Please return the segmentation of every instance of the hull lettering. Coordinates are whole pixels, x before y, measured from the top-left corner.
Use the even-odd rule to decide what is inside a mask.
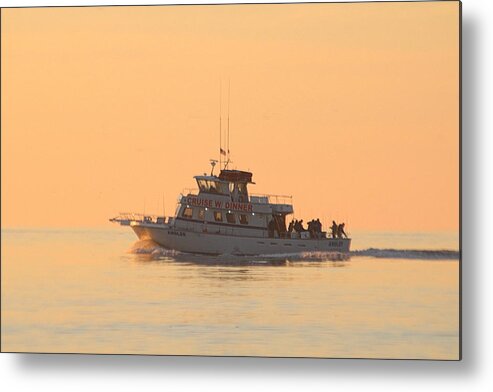
[[[179,231],[175,231],[169,230],[168,233],[169,235],[184,236],[182,237],[186,236],[186,233],[184,232]]]

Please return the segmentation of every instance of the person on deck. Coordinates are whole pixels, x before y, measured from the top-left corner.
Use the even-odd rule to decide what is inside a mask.
[[[334,220],[331,227],[332,234],[332,238],[336,238],[338,233],[338,226],[336,222]]]
[[[287,229],[286,226],[285,217],[282,217],[281,214],[278,222],[279,234],[281,238],[286,238]]]
[[[317,220],[315,222],[315,227],[316,237],[319,238],[321,237],[322,229],[322,223],[321,223],[319,218],[317,218]]]
[[[316,232],[315,227],[316,225],[314,220],[308,222],[308,229],[310,236],[310,238],[315,238]]]
[[[341,223],[338,227],[338,233],[337,231],[338,237],[339,238],[343,238],[343,234],[346,238],[348,238],[346,232],[345,234],[344,228],[345,224],[343,223]]]
[[[291,234],[293,232],[294,226],[294,220],[293,220],[289,223],[288,230],[288,234]]]
[[[298,234],[301,230],[300,225],[300,222],[297,220],[295,220],[294,225],[294,229]]]

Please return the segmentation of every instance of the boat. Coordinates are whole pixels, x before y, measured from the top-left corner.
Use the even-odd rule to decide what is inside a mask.
[[[231,255],[246,256],[312,252],[334,252],[346,254],[350,251],[351,238],[344,238],[341,234],[329,235],[322,230],[292,230],[292,222],[287,229],[286,221],[294,214],[294,210],[291,196],[275,195],[258,195],[249,193],[249,188],[253,183],[253,172],[229,169],[226,163],[217,176],[213,174],[217,160],[211,160],[212,169],[210,174],[198,175],[194,177],[199,189],[189,190],[180,194],[175,215],[171,217],[129,213],[121,213],[109,221],[131,227],[140,240],[151,240],[164,248],[181,252],[209,255]]]

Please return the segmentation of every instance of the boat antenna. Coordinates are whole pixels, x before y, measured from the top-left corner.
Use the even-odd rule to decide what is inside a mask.
[[[222,157],[223,153],[222,144],[222,82],[220,79],[220,93],[219,112],[219,136],[219,140],[220,152],[219,159],[220,169],[222,165]]]
[[[229,164],[230,158],[230,78],[228,81],[228,109],[227,128],[227,161]]]

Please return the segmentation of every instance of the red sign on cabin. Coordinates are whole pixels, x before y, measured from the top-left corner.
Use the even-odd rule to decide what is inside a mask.
[[[188,205],[209,208],[225,209],[237,211],[248,212],[252,212],[252,204],[248,203],[230,202],[231,201],[225,202],[218,200],[203,199],[196,197],[187,197],[186,202]]]

